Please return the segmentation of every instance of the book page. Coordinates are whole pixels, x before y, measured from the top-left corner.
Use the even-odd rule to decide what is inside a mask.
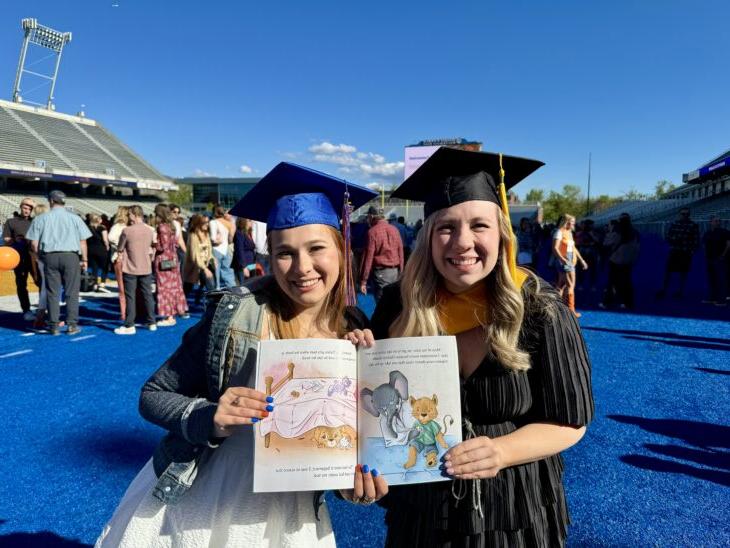
[[[448,448],[462,441],[460,387],[456,338],[445,337],[415,337],[378,340],[373,348],[360,348],[358,355],[358,442],[358,462],[377,469],[391,485],[449,480],[439,470],[440,458]]]
[[[254,425],[255,439],[254,492],[325,490],[329,489],[352,488],[356,461],[357,404],[356,399],[356,347],[347,341],[334,339],[291,339],[262,341],[259,348],[256,389],[273,396],[273,410],[268,417]]]

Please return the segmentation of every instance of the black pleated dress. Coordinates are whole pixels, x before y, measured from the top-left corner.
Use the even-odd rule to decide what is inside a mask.
[[[394,487],[379,503],[386,508],[387,547],[551,547],[565,545],[569,518],[562,481],[563,461],[560,454],[537,461],[504,469],[493,479],[446,482]],[[528,280],[522,292],[525,297],[525,318],[520,335],[520,347],[531,354],[532,366],[528,372],[510,372],[493,359],[486,358],[469,378],[462,382],[463,438],[485,435],[493,438],[508,434],[529,423],[544,422],[583,426],[591,421],[594,412],[588,355],[579,327],[572,312],[561,302],[548,284],[543,281],[540,294],[548,303],[548,314],[541,313],[536,303],[534,281]],[[395,284],[386,288],[371,321],[376,339],[387,338],[387,330],[402,309],[399,286]]]

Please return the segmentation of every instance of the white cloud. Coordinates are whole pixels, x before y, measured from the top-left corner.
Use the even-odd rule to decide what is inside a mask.
[[[197,167],[194,171],[194,176],[197,177],[209,177],[214,176],[214,174],[203,170]]]
[[[356,147],[345,144],[334,144],[324,141],[320,143],[309,147],[309,151],[316,154],[323,154],[327,155],[340,154],[351,154],[357,151]]]
[[[253,169],[249,166],[244,164],[239,167],[239,172],[243,174],[249,174],[253,173]]]
[[[382,154],[371,152],[359,151],[355,146],[346,144],[333,144],[327,141],[323,141],[308,148],[309,152],[313,153],[312,159],[316,162],[337,165],[337,172],[351,176],[354,180],[380,179],[387,180],[391,183],[399,182],[403,174],[404,162],[388,162]]]
[[[315,154],[314,159],[315,161],[325,163],[330,163],[339,165],[350,166],[355,166],[359,163],[356,158],[350,155],[346,154]]]
[[[374,165],[368,164],[360,164],[359,167],[362,172],[369,175],[379,175],[385,177],[393,177],[397,175],[402,175],[404,167],[404,162],[390,162],[384,163],[378,163]]]

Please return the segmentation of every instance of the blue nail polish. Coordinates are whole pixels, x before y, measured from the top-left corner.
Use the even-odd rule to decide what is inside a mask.
[[[364,474],[368,474],[369,472],[369,468],[367,464],[364,464],[362,467],[362,473]]]
[[[256,417],[252,417],[254,418],[251,418],[251,422],[254,423],[258,422],[260,420]]]
[[[266,402],[268,403],[272,403],[274,400],[275,399],[271,396],[267,396],[266,398]]]
[[[274,407],[271,405],[267,405],[265,410],[270,412],[274,410]]]
[[[371,473],[373,477],[377,477],[379,474],[380,473],[376,470],[378,469],[372,469]]]

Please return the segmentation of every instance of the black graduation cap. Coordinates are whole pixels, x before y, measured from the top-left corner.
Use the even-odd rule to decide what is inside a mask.
[[[391,196],[398,198],[425,202],[424,211],[425,218],[438,210],[471,200],[480,200],[494,202],[504,209],[507,205],[502,203],[499,187],[500,179],[500,169],[504,170],[505,191],[518,183],[545,164],[541,161],[486,152],[469,151],[447,147],[440,147],[407,179],[396,190]]]

